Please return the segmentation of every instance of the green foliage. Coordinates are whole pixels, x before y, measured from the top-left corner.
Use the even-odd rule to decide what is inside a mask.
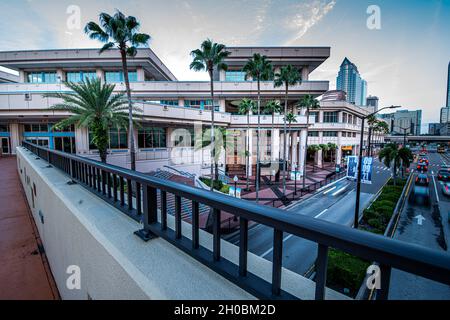
[[[214,189],[226,194],[228,194],[230,186],[226,184],[219,180],[215,180],[214,183]],[[202,177],[199,179],[208,186],[211,186],[211,180],[210,178]]]
[[[249,114],[250,111],[255,112],[257,112],[257,107],[255,101],[252,100],[247,98],[245,98],[240,101],[238,109],[238,113],[242,115],[246,115]]]
[[[211,82],[213,77],[214,67],[217,67],[218,70],[227,70],[227,66],[223,61],[232,53],[224,49],[226,45],[215,43],[211,39],[206,39],[208,40],[203,41],[200,49],[193,50],[191,53],[193,60],[190,65],[190,69],[197,71],[207,71],[211,78]]]
[[[275,100],[269,100],[264,107],[264,112],[268,113],[266,114],[270,114],[279,113],[281,110],[281,106],[279,102]]]
[[[320,107],[319,101],[309,94],[303,96],[301,100],[297,103],[298,107],[307,109],[307,114],[309,115],[310,110],[313,109],[319,109]]]
[[[273,74],[273,70],[272,66],[271,61],[268,60],[266,56],[263,56],[256,52],[247,62],[242,69],[245,73],[245,77],[246,81],[250,76],[254,81],[260,82],[261,81],[267,81],[271,78]]]
[[[297,68],[296,68],[291,65],[282,66],[279,73],[275,73],[274,76],[274,86],[276,87],[280,87],[284,85],[287,91],[289,86],[294,86],[300,83],[301,83],[302,79],[300,74]]]
[[[285,121],[291,125],[291,123],[296,122],[297,122],[296,117],[293,113],[288,113],[285,117]]]
[[[352,296],[356,295],[365,276],[368,267],[370,263],[341,251],[331,248],[328,254],[327,284],[328,286],[337,290],[341,291],[345,288],[350,290],[350,295]]]

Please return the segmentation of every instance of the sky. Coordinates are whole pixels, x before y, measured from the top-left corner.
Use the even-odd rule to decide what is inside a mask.
[[[207,74],[189,71],[190,51],[198,47],[206,37],[230,46],[331,46],[331,56],[311,74],[310,80],[330,80],[330,89],[335,89],[337,72],[342,61],[346,56],[356,64],[361,75],[368,83],[368,94],[379,96],[381,106],[400,105],[405,109],[413,110],[422,109],[423,132],[427,131],[428,122],[439,122],[439,109],[445,105],[447,69],[450,58],[450,0],[223,0],[219,1],[213,0],[127,0],[68,0],[0,0],[0,10],[3,14],[0,23],[0,51],[66,48],[100,48],[100,43],[88,39],[83,32],[84,25],[90,21],[97,21],[99,12],[113,13],[116,8],[128,15],[136,16],[141,23],[141,31],[151,35],[150,46],[179,80],[207,80]],[[376,5],[379,9],[379,29],[368,28],[367,21],[373,19],[373,11],[367,12],[370,5]]]

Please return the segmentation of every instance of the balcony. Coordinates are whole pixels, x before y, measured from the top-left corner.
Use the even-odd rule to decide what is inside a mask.
[[[231,115],[230,118],[232,127],[236,127],[247,126],[247,122],[248,120],[251,127],[257,126],[258,122],[258,115],[250,115],[248,119],[246,115]],[[306,128],[307,120],[306,116],[296,115],[296,122],[293,122],[291,125],[293,128],[301,126]],[[261,126],[266,127],[272,127],[272,115],[260,115],[260,122]],[[274,122],[274,126],[279,128],[279,127],[284,125],[284,115],[275,115],[273,120]],[[314,117],[310,115],[310,124],[314,124]]]

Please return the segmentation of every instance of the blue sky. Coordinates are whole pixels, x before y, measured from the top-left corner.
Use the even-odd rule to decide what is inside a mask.
[[[100,11],[112,12],[116,7],[129,15],[135,15],[142,23],[142,31],[152,35],[151,47],[179,79],[188,80],[207,79],[207,74],[191,72],[188,67],[190,61],[189,52],[198,46],[201,41],[208,37],[228,45],[262,45],[331,46],[331,57],[311,75],[311,79],[330,81],[330,88],[334,89],[339,66],[346,55],[357,67],[368,83],[368,93],[379,96],[381,105],[400,105],[411,110],[422,108],[424,124],[438,121],[439,108],[444,106],[447,68],[450,58],[450,0],[306,0],[302,1],[282,0],[178,0],[150,1],[62,0],[56,1],[34,0],[1,0],[0,9],[3,14],[0,23],[0,50],[37,49],[85,47],[98,47],[99,43],[87,39],[81,29],[67,27],[67,9],[71,4],[80,7],[81,28],[87,21],[96,20]],[[381,30],[369,30],[365,22],[369,16],[366,12],[368,5],[378,5],[381,11]]]

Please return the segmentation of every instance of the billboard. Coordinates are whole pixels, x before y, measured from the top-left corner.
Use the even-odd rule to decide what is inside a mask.
[[[357,177],[357,171],[358,157],[356,156],[347,156],[347,178],[355,179],[356,181]]]

